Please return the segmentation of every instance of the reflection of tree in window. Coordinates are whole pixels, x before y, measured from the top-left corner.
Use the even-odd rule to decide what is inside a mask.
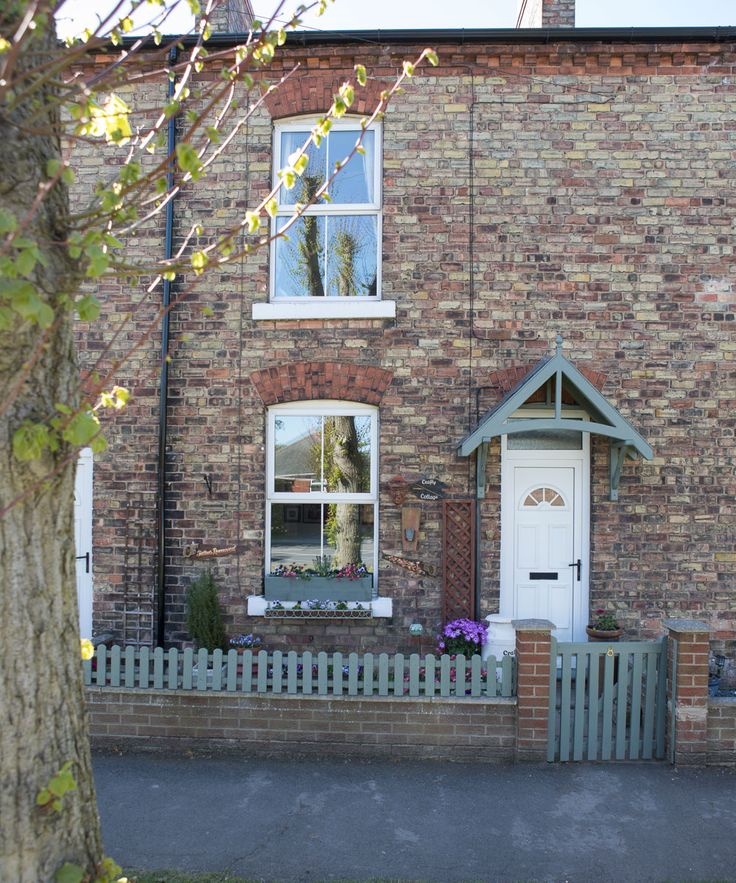
[[[334,493],[364,493],[370,490],[370,420],[353,416],[332,415],[324,419],[323,430],[323,451],[319,444],[314,444],[312,454],[317,473],[321,462],[326,491]],[[360,506],[353,503],[328,504],[325,522],[325,532],[329,545],[335,548],[335,563],[337,567],[359,562],[361,555]]]
[[[297,242],[297,259],[295,268],[291,268],[291,273],[301,284],[306,276],[307,289],[310,296],[325,297],[322,275],[323,252],[321,242],[319,219],[312,215],[305,215],[302,220],[302,224],[298,225]],[[323,182],[321,176],[315,175],[305,175],[300,179],[301,187],[298,201],[305,203],[311,202]]]
[[[365,244],[359,244],[357,237],[353,232],[341,228],[335,235],[329,246],[330,256],[334,257],[334,262],[336,266],[334,282],[337,296],[375,296],[377,292],[377,280],[375,272],[372,279],[366,282],[359,279],[356,264],[361,253],[365,248]],[[332,266],[332,261],[328,258],[328,266]]]

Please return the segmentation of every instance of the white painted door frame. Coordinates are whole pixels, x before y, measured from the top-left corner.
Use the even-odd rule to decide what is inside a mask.
[[[81,637],[92,638],[93,581],[92,570],[92,526],[93,504],[93,454],[91,448],[84,448],[80,453],[77,465],[74,496],[76,575],[80,630]]]
[[[572,641],[587,641],[585,628],[588,622],[589,606],[590,517],[590,433],[582,433],[582,450],[508,450],[507,435],[501,436],[501,545],[500,568],[500,616],[514,618],[514,561],[513,557],[515,525],[514,476],[515,467],[521,466],[537,468],[565,466],[574,468],[576,485],[574,519],[575,547],[573,561],[580,557],[581,563],[581,579],[573,581]],[[535,409],[532,414],[527,410],[518,412],[515,416],[527,418],[531,416],[547,417],[551,415],[544,409]],[[568,414],[582,420],[588,418],[584,412],[572,412]]]

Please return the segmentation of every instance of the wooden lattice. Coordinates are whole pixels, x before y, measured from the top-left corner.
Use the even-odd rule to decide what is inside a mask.
[[[459,618],[474,618],[475,544],[475,505],[473,500],[443,500],[443,622]]]

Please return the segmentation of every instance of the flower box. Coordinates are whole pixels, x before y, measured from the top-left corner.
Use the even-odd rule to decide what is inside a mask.
[[[355,579],[343,578],[313,577],[305,579],[294,576],[280,576],[266,575],[265,580],[265,596],[266,600],[297,601],[309,600],[371,601],[373,580],[371,575]]]

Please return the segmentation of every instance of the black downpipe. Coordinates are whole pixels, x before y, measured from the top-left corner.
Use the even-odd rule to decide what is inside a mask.
[[[166,604],[165,598],[166,582],[166,520],[167,508],[166,485],[167,413],[168,403],[171,280],[164,280],[162,303],[163,311],[161,335],[161,362],[159,396],[159,434],[157,488],[158,512],[157,529],[157,646],[164,647],[165,639]],[[167,192],[172,192],[174,185],[174,166],[173,161],[176,145],[176,119],[173,115],[168,122],[168,135],[167,154],[170,160],[166,176]],[[165,260],[171,260],[173,252],[174,196],[167,202],[165,216]],[[167,95],[169,100],[173,99],[175,88],[175,78],[169,77]],[[174,45],[169,51],[169,65],[173,68],[177,59],[177,49]]]

